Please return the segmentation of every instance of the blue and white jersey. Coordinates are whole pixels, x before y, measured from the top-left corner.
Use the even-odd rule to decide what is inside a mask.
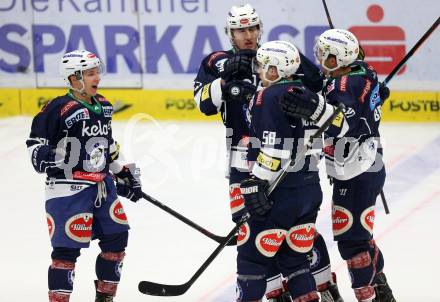
[[[89,104],[76,98],[69,92],[68,94],[55,98],[43,107],[41,111],[34,117],[30,135],[26,143],[35,170],[40,173],[46,173],[49,178],[62,179],[86,179],[87,175],[93,180],[93,173],[101,173],[102,177],[109,172],[109,166],[112,161],[110,154],[115,151],[116,147],[112,135],[112,128],[111,124],[113,108],[110,102],[100,95],[93,97],[93,103]],[[59,159],[58,163],[53,163],[53,154],[56,154],[55,159]]]
[[[287,118],[279,106],[279,97],[286,93],[295,86],[303,86],[300,80],[293,81],[281,81],[259,91],[251,101],[249,105],[249,115],[252,135],[249,147],[249,160],[253,162],[252,174],[259,178],[273,182],[276,178],[289,165],[289,159],[293,159],[295,166],[279,185],[279,187],[299,187],[314,183],[319,183],[319,178],[317,165],[319,161],[319,153],[309,153],[301,158],[296,155],[302,151],[310,136],[316,132],[317,126],[302,119],[296,118]]]
[[[328,80],[322,94],[326,97],[327,102],[333,105],[341,103],[345,106],[344,112],[338,115],[331,125],[325,132],[326,135],[324,153],[325,151],[327,173],[334,178],[341,180],[350,179],[368,170],[373,164],[378,165],[378,170],[382,167],[379,128],[381,117],[381,101],[379,91],[379,84],[376,73],[372,67],[363,61],[357,61],[350,66],[351,70],[348,74]]]
[[[237,102],[223,99],[221,88],[221,80],[220,75],[223,70],[224,63],[235,54],[234,50],[214,52],[207,56],[202,62],[197,75],[194,81],[194,98],[201,112],[207,115],[213,115],[221,112],[224,125],[227,127],[226,135],[228,160],[228,176],[237,179],[243,179],[248,177],[249,166],[248,161],[247,148],[250,135],[249,129],[246,120],[246,115],[248,104],[244,102]],[[297,72],[306,86],[315,92],[321,91],[323,79],[317,67],[309,60],[301,54],[301,64]],[[253,79],[247,79],[247,81],[260,88],[260,80],[257,75],[253,75]]]

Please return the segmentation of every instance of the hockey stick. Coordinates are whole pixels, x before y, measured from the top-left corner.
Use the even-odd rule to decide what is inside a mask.
[[[331,18],[326,2],[326,0],[322,0],[322,1],[326,15],[327,19],[330,29],[334,29],[335,28],[332,22]],[[359,50],[358,59],[363,60],[365,57],[365,52],[361,45],[359,45]]]
[[[409,59],[426,40],[436,29],[438,26],[440,22],[440,17],[437,18],[437,19],[432,25],[425,33],[417,42],[405,56],[394,68],[391,72],[385,79],[383,82],[384,85],[387,85],[389,82],[398,72]]]
[[[228,243],[228,242],[234,238],[241,225],[248,221],[250,218],[250,214],[244,214],[237,224],[229,233],[226,237],[226,240],[218,246],[199,268],[193,276],[186,283],[178,285],[172,285],[162,284],[146,281],[141,281],[138,286],[140,292],[148,295],[157,296],[176,296],[184,294],[213,261]],[[298,155],[303,156],[310,149],[315,138],[320,138],[322,134],[332,122],[335,117],[343,110],[343,106],[341,103],[335,110],[335,111],[324,123],[317,131],[314,135],[310,137],[309,141]],[[289,173],[290,167],[293,167],[291,159],[286,170],[285,168],[267,190],[267,196],[271,193],[282,179]]]
[[[327,5],[325,0],[322,0],[322,1],[325,11],[329,25],[330,28],[333,29],[334,29],[334,26],[331,19]]]
[[[238,223],[229,233],[226,237],[226,240],[218,246],[190,279],[189,281],[183,284],[179,285],[170,285],[162,284],[146,281],[141,281],[138,285],[138,289],[141,293],[154,296],[178,296],[184,294],[192,285],[211,263],[223,249],[227,245],[229,241],[233,239],[241,226],[243,224],[250,218],[248,214],[242,217]]]
[[[224,237],[216,235],[210,232],[184,216],[170,208],[146,193],[142,192],[142,197],[146,200],[168,213],[175,217],[186,224],[197,230],[206,236],[221,244],[225,242],[228,237]],[[229,239],[226,243],[226,245],[231,246],[236,245],[237,241],[237,236]]]
[[[440,17],[437,18],[437,19],[432,25],[425,33],[416,43],[405,56],[393,69],[390,74],[386,77],[382,83],[386,86],[387,86],[389,82],[399,71],[403,66],[414,54],[417,50],[437,28],[440,22]],[[386,214],[390,214],[389,210],[385,197],[383,190],[380,193],[384,208]]]

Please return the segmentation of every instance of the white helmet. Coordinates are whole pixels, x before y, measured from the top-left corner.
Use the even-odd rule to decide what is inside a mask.
[[[227,20],[227,24],[225,28],[225,32],[226,32],[229,38],[232,45],[235,45],[234,39],[232,33],[232,29],[248,28],[249,27],[258,26],[260,31],[258,41],[260,40],[262,32],[262,24],[259,16],[254,8],[249,4],[239,6],[232,6],[228,14]]]
[[[84,50],[75,50],[65,54],[61,59],[59,68],[61,76],[62,76],[65,82],[69,87],[73,88],[69,80],[69,76],[74,74],[79,81],[83,81],[82,79],[83,71],[97,67],[100,73],[103,74],[105,70],[104,65],[98,57],[94,54],[88,51]]]
[[[359,51],[359,44],[357,38],[350,32],[346,30],[342,29],[330,29],[321,34],[317,42],[316,42],[314,51],[316,59],[321,62],[324,62],[330,54],[336,57],[337,66],[334,68],[329,68],[323,64],[322,67],[329,71],[335,70],[341,67],[345,67],[351,64],[357,59]]]
[[[292,44],[288,42],[284,41],[272,41],[263,43],[257,51],[256,58],[260,64],[260,68],[264,71],[263,76],[265,80],[271,83],[279,81],[282,78],[286,78],[296,73],[296,72],[299,67],[301,62],[299,52],[296,47]],[[269,69],[270,65],[276,67],[279,77],[275,80],[269,80],[265,78],[265,74]]]

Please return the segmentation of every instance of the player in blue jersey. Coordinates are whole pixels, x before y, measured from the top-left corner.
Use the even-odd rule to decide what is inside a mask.
[[[245,224],[238,241],[237,274],[238,301],[261,301],[265,292],[267,268],[275,261],[283,275],[287,277],[288,289],[293,301],[319,301],[315,280],[311,273],[308,255],[312,250],[315,237],[315,223],[318,211],[322,201],[322,192],[320,186],[317,165],[319,160],[310,155],[299,157],[304,146],[310,124],[298,118],[287,119],[278,104],[278,99],[287,92],[298,87],[303,87],[303,83],[295,73],[300,65],[300,54],[294,45],[283,41],[272,41],[263,44],[257,51],[256,60],[258,64],[257,70],[263,86],[249,103],[247,114],[252,136],[248,156],[253,165],[249,178],[242,181],[240,186],[245,202],[245,210],[251,215],[251,219]],[[267,196],[266,189],[287,166],[291,157],[298,165],[275,188],[271,195]]]
[[[37,173],[46,173],[46,202],[45,206],[50,239],[53,249],[51,254],[52,262],[48,271],[49,302],[67,302],[73,289],[75,264],[82,248],[87,248],[93,239],[98,239],[101,251],[96,260],[96,302],[111,302],[116,293],[128,239],[128,221],[118,195],[137,201],[142,195],[139,170],[132,164],[125,166],[118,162],[119,147],[112,137],[112,118],[113,108],[110,102],[97,92],[103,71],[103,64],[96,55],[84,50],[77,50],[64,54],[60,63],[60,72],[70,90],[67,94],[58,97],[46,104],[33,120],[30,136],[26,142],[33,166]],[[110,172],[114,174],[118,182],[116,187]]]
[[[226,51],[217,51],[208,55],[202,62],[194,83],[194,98],[201,112],[207,115],[220,113],[226,128],[226,140],[228,144],[228,171],[227,176],[229,180],[230,206],[233,220],[237,221],[243,213],[244,201],[239,188],[240,182],[249,177],[247,154],[247,147],[250,134],[245,118],[245,113],[248,102],[260,84],[258,76],[252,73],[251,63],[261,38],[262,26],[259,15],[251,5],[247,4],[242,6],[232,6],[228,16],[225,31],[233,48]],[[320,235],[315,239],[314,255],[313,259],[317,260],[312,265],[317,282],[324,298],[330,296],[335,297],[327,302],[342,302],[336,284],[333,283],[330,265],[330,261],[324,239]],[[313,63],[300,53],[301,63],[297,71],[305,84],[315,92],[322,90],[322,78],[317,67]],[[283,285],[277,272],[273,272],[273,276],[268,275],[267,292],[267,298],[271,301],[283,301]],[[288,297],[285,301],[291,301]]]
[[[287,116],[305,118],[320,125],[334,110],[333,105],[340,103],[345,104],[345,111],[338,116],[325,132],[326,136],[324,148],[327,173],[333,180],[333,231],[341,256],[347,263],[356,297],[360,301],[393,302],[395,300],[383,272],[384,258],[373,238],[374,212],[376,199],[384,184],[385,178],[385,170],[382,160],[382,149],[380,142],[379,126],[381,118],[381,101],[380,85],[375,70],[365,62],[356,60],[359,50],[359,45],[355,36],[348,31],[340,29],[331,29],[320,35],[315,47],[315,54],[327,77],[327,82],[323,90],[324,98],[306,89],[300,92],[294,91],[285,94],[280,103]]]

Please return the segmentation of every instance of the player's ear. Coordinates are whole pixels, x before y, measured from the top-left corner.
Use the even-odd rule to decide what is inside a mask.
[[[332,55],[329,55],[327,59],[327,66],[332,68],[336,66],[337,66],[336,56]]]
[[[72,85],[73,83],[76,79],[75,75],[70,75],[68,78],[70,84]]]
[[[276,78],[278,77],[278,71],[276,66],[269,66],[268,70],[269,74],[271,77]]]

